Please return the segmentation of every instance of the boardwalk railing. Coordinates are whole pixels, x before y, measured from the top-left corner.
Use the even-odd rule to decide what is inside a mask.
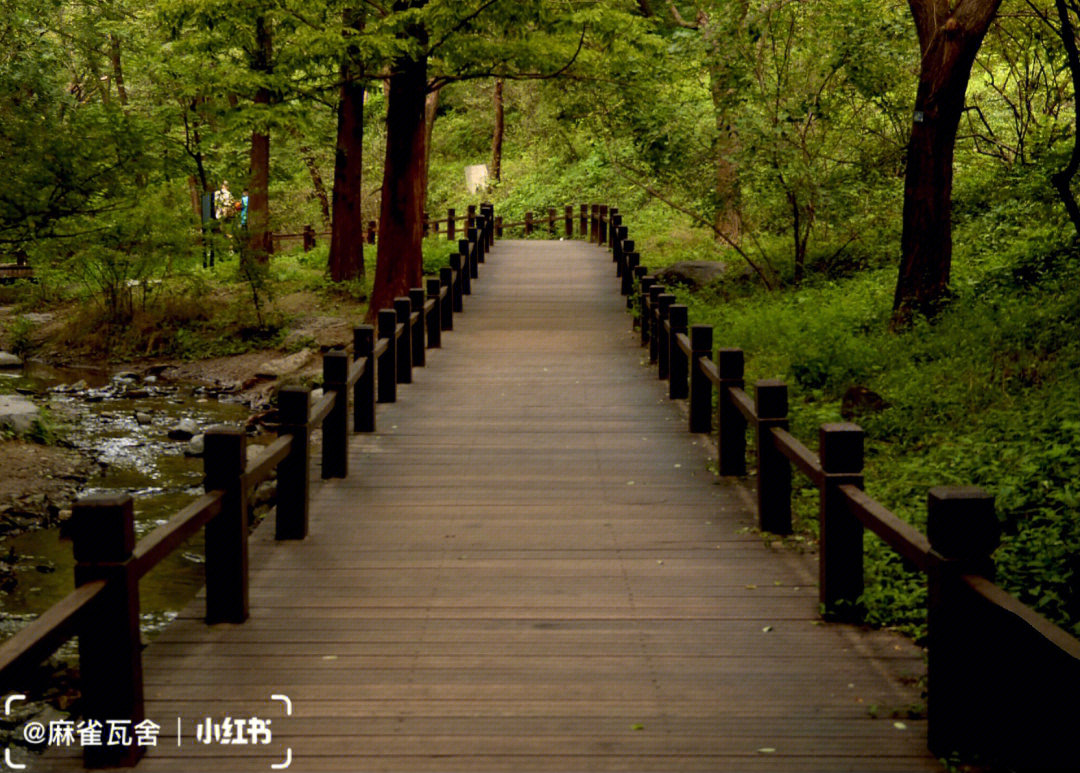
[[[777,380],[757,380],[750,395],[744,383],[743,351],[732,348],[713,349],[713,327],[688,324],[688,310],[641,262],[616,208],[580,205],[580,233],[591,241],[610,248],[621,290],[660,379],[667,380],[670,399],[687,399],[690,432],[712,433],[715,418],[720,475],[746,475],[746,431],[753,432],[757,454],[757,517],[760,530],[781,534],[791,533],[791,484],[793,467],[819,489],[819,602],[825,619],[857,621],[862,610],[864,529],[870,530],[928,578],[928,746],[935,755],[974,758],[1023,769],[1075,769],[1075,731],[1080,725],[1080,642],[995,585],[992,553],[1001,539],[992,496],[974,486],[930,488],[926,536],[863,492],[864,430],[852,423],[822,424],[816,453],[788,432],[788,386]]]
[[[133,501],[129,495],[97,495],[78,500],[71,515],[76,589],[0,646],[0,685],[6,693],[32,668],[72,637],[77,635],[83,716],[88,721],[130,720],[132,729],[144,720],[138,580],[204,526],[207,623],[243,623],[248,617],[248,494],[276,470],[278,480],[275,531],[277,540],[302,539],[308,534],[311,432],[322,427],[322,478],[347,477],[350,401],[354,433],[375,431],[377,403],[395,402],[398,385],[412,382],[412,368],[425,364],[425,348],[440,347],[442,332],[453,329],[453,313],[463,311],[463,299],[495,239],[493,207],[483,204],[450,260],[451,266],[406,296],[395,299],[393,308],[378,311],[378,329],[366,324],[355,327],[352,346],[326,353],[323,360],[324,395],[313,402],[310,387],[283,386],[278,395],[279,437],[249,462],[244,431],[218,426],[205,432],[204,493],[136,544],[134,536]],[[132,745],[83,746],[86,767],[133,766],[145,749]]]

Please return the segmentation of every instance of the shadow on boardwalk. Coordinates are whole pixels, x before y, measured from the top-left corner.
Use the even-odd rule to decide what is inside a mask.
[[[718,480],[705,469],[711,455],[645,366],[613,282],[608,254],[580,242],[503,242],[490,254],[463,315],[392,405],[380,406],[378,433],[353,437],[349,477],[314,487],[310,537],[302,542],[275,543],[269,522],[256,532],[251,545],[251,619],[243,625],[204,626],[199,600],[144,653],[147,716],[162,725],[161,739],[138,769],[265,770],[292,752],[291,770],[938,770],[926,751],[925,722],[889,716],[920,701],[921,652],[902,638],[819,622],[813,558],[773,548],[745,530],[752,522],[748,493],[739,481]],[[196,723],[207,718],[272,718],[273,741],[267,746],[204,745],[194,740]],[[294,714],[287,718],[272,693],[290,696]],[[182,717],[183,746],[176,746],[176,717]]]

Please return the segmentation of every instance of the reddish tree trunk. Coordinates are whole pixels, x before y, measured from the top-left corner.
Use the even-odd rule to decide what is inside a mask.
[[[951,268],[951,198],[953,150],[971,68],[986,31],[1002,0],[961,0],[951,12],[949,0],[909,0],[919,34],[922,61],[907,160],[903,216],[902,257],[894,298],[893,326],[905,324],[914,312],[933,313],[947,294]]]
[[[252,132],[250,159],[250,170],[248,220],[249,235],[247,252],[258,261],[265,262],[272,251],[271,233],[269,227],[269,213],[268,190],[270,154],[270,134],[257,129]],[[271,32],[264,16],[256,19],[256,51],[252,69],[258,72],[271,72],[272,44]],[[254,99],[255,104],[269,105],[272,93],[264,86],[259,86]]]
[[[389,100],[387,110],[387,135],[375,275],[368,315],[373,320],[380,309],[389,307],[396,296],[407,295],[408,289],[421,286],[422,272],[423,203],[426,149],[425,101],[427,89],[427,59],[423,57],[417,60],[403,58],[397,61],[389,82]]]
[[[345,67],[338,107],[338,123],[333,190],[333,210],[329,265],[331,279],[336,282],[364,276],[364,227],[361,208],[362,204],[363,84],[349,76],[350,68]]]
[[[503,79],[497,79],[495,83],[494,94],[495,121],[492,148],[492,163],[491,176],[494,181],[501,181],[501,165],[504,123]]]

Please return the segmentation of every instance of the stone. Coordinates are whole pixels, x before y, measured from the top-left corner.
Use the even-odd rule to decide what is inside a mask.
[[[16,355],[5,351],[0,351],[0,369],[15,369],[23,367],[23,360]]]
[[[257,371],[256,376],[264,378],[277,378],[295,372],[308,364],[313,357],[313,351],[305,348],[293,354],[264,363]]]
[[[181,420],[168,431],[168,438],[175,440],[189,440],[197,434],[199,430],[198,424],[192,419],[186,418]]]
[[[151,424],[152,420],[152,416],[148,413],[140,411],[135,411],[134,417],[137,423],[141,426],[145,426]]]
[[[34,403],[22,395],[15,394],[13,395],[0,395],[0,429],[5,429],[13,432],[17,435],[25,434],[32,428],[35,421],[39,416],[40,410]]]
[[[251,444],[246,446],[246,460],[249,464],[253,461],[264,451],[265,445]]]
[[[185,456],[197,457],[203,455],[205,448],[205,435],[200,433],[195,435],[189,440],[188,445],[185,451]]]
[[[727,269],[725,264],[713,261],[683,261],[671,265],[656,272],[658,282],[667,285],[677,284],[696,289],[706,286],[719,279],[726,273]]]

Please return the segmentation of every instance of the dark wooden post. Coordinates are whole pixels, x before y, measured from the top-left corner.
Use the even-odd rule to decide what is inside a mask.
[[[425,293],[423,288],[410,288],[409,295],[412,312],[417,314],[417,319],[415,323],[410,325],[412,358],[412,363],[414,367],[424,366],[426,361],[425,354],[425,315],[424,311]]]
[[[654,282],[650,287],[648,293],[648,315],[646,323],[649,330],[648,339],[650,358],[650,363],[657,363],[658,353],[658,344],[659,336],[657,331],[658,301],[659,295],[666,293],[666,286]]]
[[[82,498],[74,504],[70,523],[75,561],[74,578],[76,587],[98,580],[105,580],[108,584],[96,601],[92,614],[85,615],[78,631],[78,645],[83,717],[101,722],[105,728],[109,719],[130,719],[133,726],[144,720],[138,581],[131,560],[135,545],[132,498],[128,495],[96,495]],[[130,745],[82,746],[85,767],[133,766],[145,750],[136,744],[133,737]]]
[[[349,358],[346,352],[341,350],[325,352],[323,359],[323,384],[324,394],[335,394],[334,406],[323,422],[323,430],[321,474],[323,479],[348,477],[348,391],[347,384],[349,365]]]
[[[303,252],[309,252],[316,246],[315,233],[313,228],[310,224],[304,225],[303,236]]]
[[[310,388],[290,385],[281,387],[278,394],[279,436],[290,435],[292,439],[288,456],[277,465],[277,496],[275,530],[275,540],[304,539],[308,533],[309,505],[310,431],[308,423],[311,401]]]
[[[556,209],[548,207],[548,230],[551,235],[555,235]]]
[[[758,464],[758,525],[761,530],[777,534],[791,534],[791,462],[776,447],[771,434],[772,427],[788,429],[787,412],[788,408],[787,385],[777,380],[761,380],[755,383],[756,437]]]
[[[744,355],[742,349],[732,348],[720,348],[717,353],[717,362],[721,385],[718,391],[718,470],[720,475],[742,476],[746,474],[746,440],[747,420],[731,400],[728,390],[732,388],[744,389]]]
[[[525,213],[524,225],[525,231],[525,235],[531,234],[533,229],[533,214],[530,210]]]
[[[496,216],[495,221],[495,227],[496,235],[499,239],[503,238],[503,220],[502,216]]]
[[[651,296],[651,289],[656,283],[655,276],[643,275],[639,280],[640,293],[639,294],[639,305],[638,314],[634,322],[640,327],[640,346],[648,345],[650,332],[649,319],[650,310],[649,303]],[[643,271],[647,271],[647,267],[642,267]]]
[[[220,490],[225,492],[221,512],[206,524],[204,533],[205,545],[206,621],[210,624],[225,622],[242,623],[248,618],[248,516],[246,488],[241,481],[246,464],[246,433],[242,430],[220,426],[212,428],[205,433],[204,470],[204,486],[206,491]]]
[[[455,239],[455,209],[450,207],[447,211],[447,240],[453,242]]]
[[[432,230],[436,236],[440,233],[440,222],[437,218],[431,221]]]
[[[630,287],[626,297],[626,306],[627,310],[633,311],[638,301],[633,292],[634,285],[640,283],[647,273],[647,267],[640,265],[640,258],[639,253],[635,252],[631,254],[634,261],[633,270],[633,276],[629,279]],[[637,317],[632,315],[632,329],[639,324]]]
[[[494,246],[494,225],[495,221],[494,206],[488,202],[481,205],[481,213],[484,218],[484,227],[482,232],[484,237],[485,247],[485,253]]]
[[[430,217],[428,212],[424,211],[422,214],[422,220],[423,236],[425,237],[429,236],[430,232]]]
[[[564,210],[564,234],[566,239],[569,239],[573,237],[573,205],[565,205]]]
[[[599,236],[599,204],[592,204],[590,208],[590,218],[589,241],[592,243],[597,243]]]
[[[706,325],[694,325],[689,328],[692,353],[689,363],[689,431],[693,433],[710,433],[712,429],[712,383],[698,365],[700,360],[712,360],[713,327]]]
[[[670,333],[668,348],[669,352],[669,399],[684,399],[689,396],[688,373],[689,359],[683,349],[679,346],[678,335],[688,336],[688,308],[684,305],[674,304],[668,309]]]
[[[597,243],[602,246],[606,246],[607,242],[608,224],[608,206],[604,204],[599,205],[598,222]]]
[[[981,712],[972,703],[974,697],[985,694],[984,681],[994,679],[994,673],[983,666],[983,650],[994,647],[995,642],[975,639],[971,631],[981,630],[960,577],[965,574],[979,575],[993,580],[994,568],[990,555],[1000,542],[1000,526],[995,514],[993,497],[974,485],[931,488],[928,494],[927,538],[939,559],[931,562],[928,572],[928,746],[935,755],[947,756],[955,752],[969,753],[985,740],[984,723],[979,720]]]
[[[640,257],[638,253],[633,250],[634,244],[633,240],[625,240],[623,244],[625,249],[629,245],[629,251],[625,252],[623,256],[623,260],[625,267],[621,278],[620,291],[623,296],[631,296],[636,276],[635,271],[640,262]]]
[[[474,228],[474,220],[476,213],[476,206],[470,203],[467,207],[466,225],[465,226],[466,230]]]
[[[462,256],[459,254],[451,254],[449,258],[453,279],[451,284],[452,312],[458,313],[463,311],[463,302],[464,286],[466,279],[466,273],[462,264]]]
[[[473,261],[470,252],[470,245],[471,243],[469,239],[463,239],[458,241],[458,248],[462,263],[462,269],[461,273],[463,294],[467,295],[471,294],[471,279],[474,275],[473,270]]]
[[[582,237],[587,238],[589,221],[588,214],[588,204],[580,204],[579,211],[579,235]]]
[[[863,591],[863,525],[848,509],[845,498],[838,490],[839,486],[848,484],[863,488],[864,432],[858,425],[850,423],[826,423],[819,430],[819,456],[825,479],[820,491],[819,588],[819,599],[826,619],[854,621],[862,616],[857,602]]]
[[[657,295],[656,311],[654,319],[654,336],[656,340],[658,375],[659,380],[669,379],[670,369],[669,349],[670,337],[669,331],[664,327],[668,319],[670,307],[674,304],[676,297],[673,293],[662,292]]]
[[[409,384],[412,380],[412,340],[410,319],[411,311],[411,300],[407,297],[400,296],[395,298],[393,304],[397,317],[397,323],[403,325],[403,330],[398,342],[398,346],[396,366],[396,379],[398,384]]]
[[[427,348],[441,348],[442,313],[440,293],[440,278],[426,278],[426,298],[434,303],[430,314],[425,321],[425,326],[427,330]]]
[[[622,263],[622,240],[626,238],[628,232],[625,227],[621,224],[622,216],[617,213],[609,214],[611,222],[609,233],[609,247],[612,251],[613,261],[616,265],[616,276],[621,277],[623,268]]]
[[[374,432],[376,427],[375,415],[375,373],[376,367],[373,355],[375,332],[372,325],[361,325],[354,328],[353,335],[353,360],[365,360],[364,372],[355,383],[353,396],[354,410],[353,424],[355,432]]]
[[[369,221],[367,231],[367,243],[371,245],[375,244],[376,238],[376,229],[377,225],[375,221]]]
[[[453,330],[453,315],[454,311],[459,311],[460,301],[457,308],[455,305],[453,286],[453,268],[449,267],[440,267],[439,278],[440,287],[447,287],[447,294],[440,306],[441,314],[441,325],[443,331]]]
[[[483,261],[484,249],[482,235],[482,218],[478,215],[474,222],[479,224],[468,230],[469,251],[471,259],[470,264],[471,274],[471,278],[478,278],[478,264]]]
[[[382,309],[377,314],[378,338],[387,340],[387,346],[384,352],[378,359],[377,373],[378,389],[377,402],[382,403],[392,403],[396,401],[397,347],[397,339],[395,333],[397,321],[397,312],[393,309]]]

